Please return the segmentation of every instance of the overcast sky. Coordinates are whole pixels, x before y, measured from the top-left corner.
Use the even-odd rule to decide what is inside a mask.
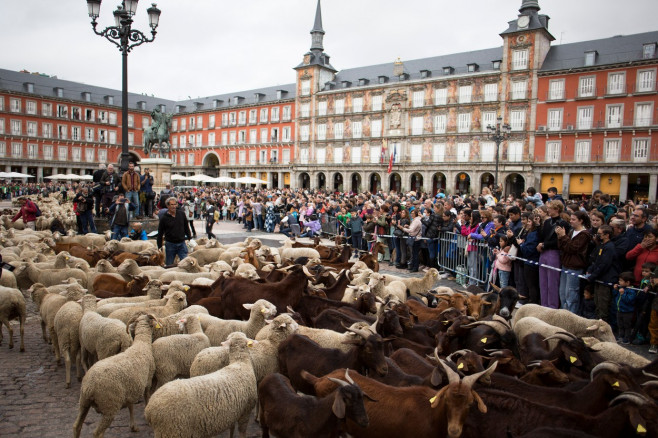
[[[317,0],[159,0],[157,5],[162,11],[156,42],[136,47],[129,56],[129,88],[131,92],[153,94],[162,98],[180,100],[294,82],[293,67],[300,63],[311,42],[310,32],[313,23]],[[508,21],[516,18],[522,0],[469,0],[460,2],[436,0],[322,0],[325,50],[337,70],[394,61],[397,57],[406,60],[501,46],[500,32],[506,30]],[[64,79],[117,89],[121,89],[121,57],[117,48],[92,32],[85,0],[0,0],[0,68],[37,71]],[[540,0],[541,12],[552,17],[548,28],[560,44],[657,30],[658,0]],[[99,29],[113,24],[112,12],[120,0],[106,0],[102,2]],[[141,0],[133,27],[144,31],[148,30],[147,9],[151,2]]]

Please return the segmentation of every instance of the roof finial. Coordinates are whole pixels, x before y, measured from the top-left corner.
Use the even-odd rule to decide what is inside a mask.
[[[323,29],[322,23],[321,6],[320,0],[318,0],[314,24],[313,28],[310,32],[312,36],[312,43],[311,50],[316,50],[323,51],[323,36],[325,33]]]
[[[520,13],[531,12],[537,12],[541,9],[539,5],[538,0],[523,0],[521,6],[519,10]]]

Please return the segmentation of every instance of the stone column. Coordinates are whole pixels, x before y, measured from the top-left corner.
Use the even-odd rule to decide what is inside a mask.
[[[35,182],[39,182],[43,180],[43,167],[37,167],[37,181]]]
[[[620,190],[619,199],[622,203],[623,202],[627,199],[628,195],[628,179],[629,175],[627,174],[621,174],[620,179]]]
[[[563,173],[563,190],[562,195],[565,200],[568,199],[569,194],[570,190],[570,173]]]
[[[592,190],[593,192],[600,189],[601,174],[599,173],[594,173],[593,176],[593,186]]]
[[[276,188],[280,188],[283,187],[284,184],[283,179],[283,172],[277,172],[278,178],[278,184]]]
[[[658,174],[654,173],[650,174],[649,181],[649,193],[648,198],[650,203],[652,203],[656,202],[656,194],[658,186]]]

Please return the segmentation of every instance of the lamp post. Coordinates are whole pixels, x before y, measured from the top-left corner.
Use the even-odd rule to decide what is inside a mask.
[[[502,124],[502,117],[498,115],[497,121],[495,126],[489,125],[487,127],[488,140],[493,140],[496,144],[495,169],[494,191],[496,191],[498,187],[499,155],[500,144],[504,141],[508,139],[510,134],[511,128],[509,124]]]
[[[122,172],[127,170],[130,157],[128,150],[128,72],[127,67],[128,53],[135,47],[145,43],[149,43],[154,41],[161,11],[157,8],[155,2],[147,11],[152,35],[150,39],[139,30],[132,29],[133,17],[137,10],[138,0],[123,0],[113,13],[115,20],[115,26],[110,26],[100,31],[96,29],[102,0],[87,0],[88,12],[92,20],[91,23],[94,33],[105,38],[117,46],[122,54],[122,149],[120,167]]]

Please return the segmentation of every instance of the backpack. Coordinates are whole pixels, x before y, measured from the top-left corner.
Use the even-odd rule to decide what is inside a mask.
[[[39,217],[43,214],[42,213],[39,207],[36,203],[34,203],[36,210],[35,217]]]

